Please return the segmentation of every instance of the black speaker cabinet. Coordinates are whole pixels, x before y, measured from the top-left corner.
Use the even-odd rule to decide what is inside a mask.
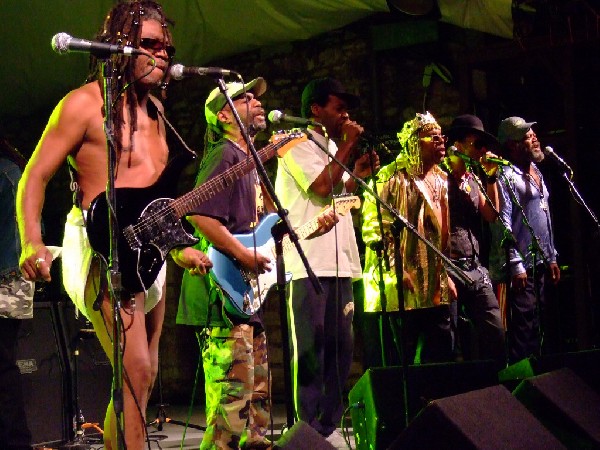
[[[274,445],[274,449],[297,450],[335,450],[335,447],[328,442],[328,441],[309,425],[302,421],[296,423],[285,433],[281,437]]]
[[[499,377],[500,381],[511,390],[515,389],[522,380],[566,367],[571,369],[591,387],[600,393],[600,350],[585,350],[585,351],[562,353],[537,357],[530,357],[516,363],[499,372]]]
[[[97,423],[103,428],[106,409],[110,400],[112,380],[112,367],[97,338],[90,324],[83,315],[76,315],[73,303],[68,303],[63,311],[64,335],[67,340],[66,345],[70,368],[73,372],[71,376],[73,393],[69,412],[75,415],[75,384],[77,387],[79,408],[86,422]]]
[[[402,367],[369,368],[351,390],[349,394],[352,422],[357,450],[385,450],[404,428],[406,424],[403,377]],[[495,385],[498,383],[493,361],[473,361],[460,363],[430,364],[415,366],[409,366],[407,382],[409,419],[413,418],[430,400]]]
[[[32,434],[32,443],[39,443],[61,441],[67,438],[69,422],[65,414],[65,397],[67,393],[67,388],[63,374],[65,370],[59,346],[60,334],[60,324],[58,314],[59,304],[51,302],[35,302],[34,307],[34,314],[32,320],[24,320],[21,326],[17,347],[17,363],[22,374],[21,378],[28,424]]]
[[[522,403],[564,444],[570,448],[585,449],[600,448],[600,395],[588,385],[569,368],[564,368],[522,381],[513,393],[516,398]]]
[[[74,439],[73,422],[75,414],[75,388],[77,383],[79,398],[79,408],[87,422],[96,423],[103,427],[106,408],[110,399],[112,376],[112,368],[96,337],[82,316],[77,319],[73,304],[68,301],[34,302],[34,316],[32,320],[25,320],[21,327],[17,349],[17,363],[21,371],[25,405],[29,426],[34,444],[68,441]],[[77,364],[77,378],[75,378],[75,364]],[[75,351],[79,347],[78,357]]]
[[[567,448],[555,437],[503,386],[499,385],[433,401],[420,413],[390,446],[390,450],[427,449],[467,449],[491,449],[531,450],[562,449]]]

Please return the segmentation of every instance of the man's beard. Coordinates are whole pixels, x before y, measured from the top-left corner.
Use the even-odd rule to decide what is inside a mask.
[[[532,148],[528,150],[528,154],[530,161],[535,163],[539,163],[543,160],[545,156],[541,149],[539,148]]]
[[[248,132],[251,137],[252,137],[256,136],[259,132],[264,130],[267,129],[267,125],[265,120],[263,119],[257,121],[255,117],[253,121],[248,127]]]

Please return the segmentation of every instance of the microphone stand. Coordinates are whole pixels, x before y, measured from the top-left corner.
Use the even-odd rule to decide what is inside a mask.
[[[523,223],[528,230],[532,238],[529,247],[532,257],[532,275],[534,286],[534,293],[536,301],[536,313],[538,317],[538,333],[540,337],[540,347],[538,350],[541,356],[542,337],[542,333],[540,307],[540,286],[537,277],[537,264],[538,254],[540,255],[544,266],[549,267],[549,262],[541,247],[539,240],[529,222],[524,210],[510,184],[506,174],[502,171],[501,176],[509,194],[512,203],[520,211]],[[506,249],[507,259],[507,280],[510,276],[510,253],[508,248]],[[523,261],[525,259],[520,255]],[[509,289],[509,285],[507,285],[507,289]]]
[[[566,171],[563,171],[562,176],[567,182],[569,186],[569,189],[572,195],[576,202],[582,205],[594,222],[597,228],[600,230],[600,223],[598,219],[592,210],[588,206],[578,191],[573,182],[571,177],[567,175]]]
[[[510,305],[512,304],[512,296],[510,288],[511,278],[510,269],[510,249],[513,248],[524,261],[524,258],[517,246],[516,239],[512,232],[500,218],[500,213],[492,201],[478,176],[473,176],[475,181],[484,197],[491,207],[497,218],[496,222],[502,226],[503,236],[500,245],[504,250],[506,269],[504,278],[506,289],[505,296],[506,312],[505,316],[506,320],[506,329],[511,330],[512,325]],[[476,166],[483,170],[482,164],[475,160],[470,158],[465,164],[468,171],[472,171],[471,166]],[[502,176],[502,167],[498,167],[498,174]],[[505,352],[507,353],[507,346],[508,342],[505,339]],[[498,182],[501,180],[498,177]]]
[[[386,272],[390,272],[389,259],[385,257],[387,253],[384,231],[383,221],[379,201],[375,198],[378,226],[382,240],[376,243],[372,247],[376,254],[379,273],[378,287],[381,301],[381,311],[377,317],[379,337],[380,342],[382,367],[387,367],[387,357],[385,345],[383,321],[384,316],[387,315],[387,297],[386,297],[383,265],[384,263]],[[374,163],[372,155],[369,153],[369,160],[373,183],[373,189],[376,190],[376,180]],[[393,334],[395,329],[391,323],[391,317],[388,316]]]
[[[346,167],[343,163],[324,147],[309,133],[308,138],[316,144],[324,153],[341,167],[367,192],[373,196],[378,204],[384,207],[394,218],[394,237],[397,241],[395,245],[396,258],[400,258],[399,241],[399,236],[402,229],[406,228],[412,233],[440,258],[448,271],[466,285],[472,286],[474,282],[471,277],[455,264],[424,236],[405,218],[394,208],[385,201],[366,183]],[[408,359],[405,351],[403,317],[404,308],[403,299],[403,276],[401,263],[401,259],[397,259],[395,266],[396,272],[400,317],[400,332],[401,338],[399,343],[399,347],[402,364],[403,376],[404,407],[405,417],[405,425],[408,426],[409,420],[408,391]]]
[[[113,116],[112,112],[113,100],[111,96],[113,80],[113,64],[109,56],[102,61],[104,106],[105,118],[104,123],[107,145],[108,177],[106,193],[108,208],[108,223],[110,242],[110,247],[108,268],[110,275],[109,281],[110,285],[108,292],[111,297],[111,302],[113,318],[113,334],[112,338],[113,350],[113,385],[112,396],[113,408],[116,416],[117,444],[118,449],[124,449],[124,434],[125,426],[123,412],[123,374],[121,345],[120,343],[122,328],[120,315],[122,287],[119,269],[118,244],[118,225],[115,215],[117,208],[117,203],[115,187],[116,147],[114,139]]]
[[[273,201],[280,219],[277,225],[272,228],[272,232],[275,242],[276,256],[277,286],[280,303],[280,313],[282,340],[284,378],[286,405],[286,423],[289,430],[295,422],[292,390],[291,369],[289,365],[291,358],[289,346],[288,323],[285,291],[286,287],[282,240],[286,233],[294,245],[307,271],[308,277],[311,281],[317,293],[322,293],[323,289],[318,279],[312,270],[304,253],[299,243],[298,237],[291,225],[288,218],[288,211],[283,208],[259,156],[235,107],[231,98],[227,92],[227,87],[222,77],[214,77],[221,93],[225,96],[243,137],[253,158],[261,180],[267,191]]]

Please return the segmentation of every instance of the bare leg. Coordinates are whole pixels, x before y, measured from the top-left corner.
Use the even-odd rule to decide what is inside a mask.
[[[150,391],[156,371],[153,366],[157,367],[158,349],[158,341],[164,313],[164,302],[159,303],[160,307],[150,313],[148,318],[152,334],[147,334],[143,294],[136,294],[136,305],[133,309],[128,302],[124,302],[120,313],[123,323],[122,329],[125,335],[121,337],[121,344],[124,348],[123,361],[123,413],[125,429],[125,443],[128,450],[140,450],[144,448],[145,426],[145,413]],[[94,311],[92,307],[95,295],[86,296],[87,305],[90,318],[103,349],[114,367],[112,338],[113,334],[113,316],[110,298],[105,294],[102,302],[100,311]],[[116,420],[112,400],[107,410],[105,422],[105,448],[110,450],[117,448],[117,433]],[[153,365],[149,342],[153,345],[155,356]]]

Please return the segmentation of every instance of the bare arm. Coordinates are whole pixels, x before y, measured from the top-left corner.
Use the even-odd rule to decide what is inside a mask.
[[[312,183],[309,188],[314,194],[324,198],[328,197],[331,193],[332,187],[337,185],[341,181],[344,170],[334,160],[328,164]],[[363,132],[363,128],[354,121],[346,121],[342,127],[343,138],[338,147],[336,157],[345,165],[347,165],[354,153],[359,136]]]
[[[82,142],[86,133],[89,120],[93,111],[94,100],[90,94],[80,89],[69,94],[57,105],[31,158],[25,169],[19,184],[17,194],[17,214],[22,250],[20,261],[21,270],[25,278],[31,280],[42,279],[49,281],[52,256],[42,240],[41,229],[41,213],[45,198],[45,191],[48,183],[57,170],[71,152],[75,150]]]
[[[495,211],[499,211],[499,196],[497,186],[497,182],[493,183],[488,183],[486,187],[486,192],[492,203],[491,205],[482,193],[479,194],[480,202],[479,208],[481,212],[482,217],[488,222],[494,222],[498,219],[498,215]]]
[[[497,210],[499,213],[500,205],[499,194],[497,185],[497,181],[493,183],[488,183],[486,187],[486,192],[492,203],[492,204],[487,202],[484,195],[480,193],[480,203],[479,208],[484,219],[488,222],[495,222],[498,218]],[[487,151],[484,157],[480,161],[485,171],[488,176],[497,176],[498,165],[487,161],[487,157],[497,157],[494,153]]]

